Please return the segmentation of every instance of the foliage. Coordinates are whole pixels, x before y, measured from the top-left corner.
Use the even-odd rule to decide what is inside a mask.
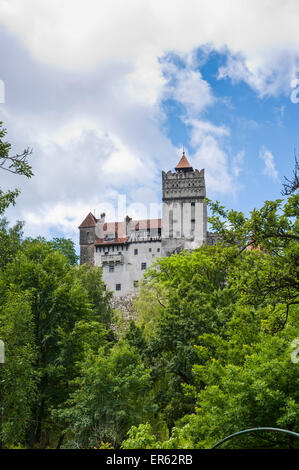
[[[169,414],[176,410],[177,414],[169,439],[161,440],[150,423],[132,428],[122,446],[126,448],[139,448],[143,446],[159,448],[208,448],[227,435],[245,428],[266,426],[283,427],[298,432],[298,365],[291,362],[291,343],[298,335],[299,328],[298,319],[298,195],[292,193],[287,200],[267,201],[260,210],[253,210],[249,218],[235,211],[227,211],[217,203],[209,203],[213,211],[211,223],[221,236],[222,244],[215,248],[204,247],[192,253],[185,253],[160,260],[155,270],[149,273],[150,288],[155,290],[155,283],[164,288],[164,308],[158,316],[154,315],[156,341],[152,336],[148,342],[148,362],[151,356],[158,368],[153,367],[154,388],[161,412],[169,426]],[[298,445],[292,438],[268,434],[248,436],[226,443],[228,447],[249,447],[290,448]],[[182,412],[189,402],[189,410],[182,418]],[[175,374],[181,378],[174,387]]]
[[[54,237],[49,243],[50,245],[54,250],[62,252],[65,256],[68,262],[71,266],[77,265],[78,263],[79,257],[76,253],[74,245],[74,242],[70,239],[69,239]]]
[[[145,351],[140,351],[152,370],[152,375],[154,383],[155,399],[159,405],[159,410],[170,429],[176,420],[194,408],[194,400],[183,396],[182,383],[193,384],[192,367],[197,360],[197,356],[194,348],[200,334],[224,331],[226,322],[230,318],[232,311],[231,306],[234,302],[234,296],[229,286],[225,282],[229,256],[219,247],[204,247],[191,253],[185,252],[178,255],[160,259],[148,272],[148,282],[135,306],[143,306],[150,296],[154,299],[151,323],[151,334],[147,333],[147,347]],[[142,313],[139,317],[137,309],[137,325],[146,330],[146,323],[148,316]]]
[[[8,228],[8,221],[3,217],[0,221],[0,269],[4,269],[9,262],[13,260],[21,245],[23,233],[22,231],[24,223],[18,222],[12,227]]]
[[[10,156],[9,153],[11,148],[11,144],[3,140],[7,132],[5,128],[3,128],[3,122],[0,121],[0,169],[19,175],[23,175],[30,179],[33,175],[32,168],[28,162],[28,158],[31,153],[30,149],[25,149],[22,154],[18,154],[14,156]],[[7,191],[6,194],[0,187],[0,216],[5,211],[10,204],[15,205],[15,201],[19,193],[19,189],[11,190]]]
[[[85,360],[81,365],[81,375],[75,381],[77,387],[75,391],[67,402],[67,406],[58,414],[68,422],[69,446],[83,448],[97,446],[101,441],[110,443],[114,447],[118,446],[131,425],[143,421],[152,410],[152,405],[148,394],[150,386],[150,370],[145,367],[135,349],[120,341],[110,349],[104,347],[100,348],[98,353],[87,352]]]
[[[298,337],[299,278],[298,274],[299,256],[297,164],[297,158],[293,180],[286,179],[283,194],[286,198],[265,202],[261,209],[254,209],[247,218],[242,212],[226,209],[218,203],[208,202],[212,213],[210,221],[213,230],[217,232],[221,241],[217,246],[204,246],[194,251],[159,259],[148,271],[146,280],[133,304],[132,319],[128,322],[111,313],[109,302],[112,294],[106,290],[99,267],[79,266],[74,244],[70,239],[56,238],[52,240],[23,238],[21,221],[9,229],[6,219],[0,220],[0,337],[5,341],[6,361],[0,376],[0,445],[9,448],[35,447],[120,448],[209,448],[227,435],[248,427],[280,427],[299,432],[298,410],[298,364],[291,361],[293,341]],[[268,433],[241,437],[225,443],[224,447],[245,448],[298,448],[298,442],[289,437]],[[31,178],[32,171],[28,161],[29,149],[14,157],[9,156],[10,144],[4,141],[6,131],[0,122],[0,169]],[[15,199],[19,190],[5,192],[0,190],[0,215]]]
[[[32,403],[35,399],[36,395],[36,384],[38,376],[34,366],[36,358],[36,349],[34,343],[34,328],[31,307],[31,298],[28,292],[17,292],[12,284],[9,289],[4,296],[1,296],[0,315],[0,338],[5,342],[5,364],[0,372],[1,392],[2,430],[2,435],[0,439],[5,446],[9,446],[20,441],[24,441],[32,416]]]
[[[51,427],[51,435],[60,433],[59,428],[55,425],[51,416],[52,411],[67,399],[71,390],[69,386],[69,381],[75,378],[79,372],[76,362],[83,358],[86,343],[96,349],[105,342],[108,336],[105,324],[109,316],[108,297],[101,280],[101,272],[99,268],[91,270],[85,267],[70,266],[68,261],[62,253],[53,249],[50,244],[42,239],[33,240],[28,238],[22,244],[14,259],[5,267],[0,276],[0,297],[5,297],[10,290],[12,285],[20,292],[29,292],[36,353],[34,368],[38,381],[38,392],[31,404],[32,412],[30,431],[27,436],[30,446],[42,443],[47,444],[50,438],[49,429]],[[89,280],[94,289],[91,295],[86,285]]]

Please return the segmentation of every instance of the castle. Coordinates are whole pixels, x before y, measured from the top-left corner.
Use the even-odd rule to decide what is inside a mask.
[[[204,170],[193,169],[184,152],[174,171],[162,172],[162,219],[133,220],[127,216],[123,222],[105,223],[105,214],[102,214],[99,220],[90,212],[79,227],[80,233],[80,264],[88,263],[92,266],[101,266],[103,271],[103,278],[107,289],[113,292],[114,296],[121,296],[138,291],[139,283],[142,279],[145,271],[158,257],[164,257],[181,251],[185,249],[190,251],[204,244],[214,244],[216,240],[215,235],[207,231],[207,208],[205,200],[206,192]]]

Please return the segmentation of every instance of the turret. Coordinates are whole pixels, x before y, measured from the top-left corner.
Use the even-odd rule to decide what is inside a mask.
[[[89,213],[79,227],[80,233],[80,264],[89,263],[90,266],[94,266],[94,244],[96,240],[96,228],[97,220],[93,214]]]
[[[205,199],[206,194],[204,170],[193,169],[184,152],[178,164],[175,168],[175,172],[162,172],[163,211],[162,222],[162,255],[166,256],[184,249],[191,250],[196,248],[206,242],[207,238],[207,211]]]

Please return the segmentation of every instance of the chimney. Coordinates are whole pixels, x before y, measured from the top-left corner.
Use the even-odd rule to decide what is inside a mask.
[[[95,231],[97,238],[103,238],[104,236],[104,231],[105,215],[107,214],[103,213],[100,215],[100,219],[97,220]]]
[[[125,225],[126,237],[129,233],[129,225],[132,220],[132,218],[131,218],[127,215],[125,218]]]

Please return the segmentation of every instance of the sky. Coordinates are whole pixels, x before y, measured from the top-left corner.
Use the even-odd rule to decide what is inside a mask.
[[[134,218],[156,217],[155,209],[161,203],[161,171],[173,169],[181,157],[183,145],[189,161],[194,168],[205,169],[207,196],[231,208],[247,213],[267,200],[279,198],[284,176],[291,176],[294,163],[294,149],[299,147],[298,129],[299,107],[299,2],[295,0],[166,0],[162,2],[151,0],[0,0],[0,119],[7,130],[7,139],[12,145],[11,154],[21,153],[27,147],[32,149],[31,163],[34,175],[31,179],[0,171],[0,188],[6,189],[18,187],[21,191],[15,206],[8,209],[5,215],[12,224],[18,219],[25,221],[25,236],[68,237],[78,243],[78,226],[90,211],[99,217],[101,212],[106,212],[108,220],[121,219],[127,214]]]

